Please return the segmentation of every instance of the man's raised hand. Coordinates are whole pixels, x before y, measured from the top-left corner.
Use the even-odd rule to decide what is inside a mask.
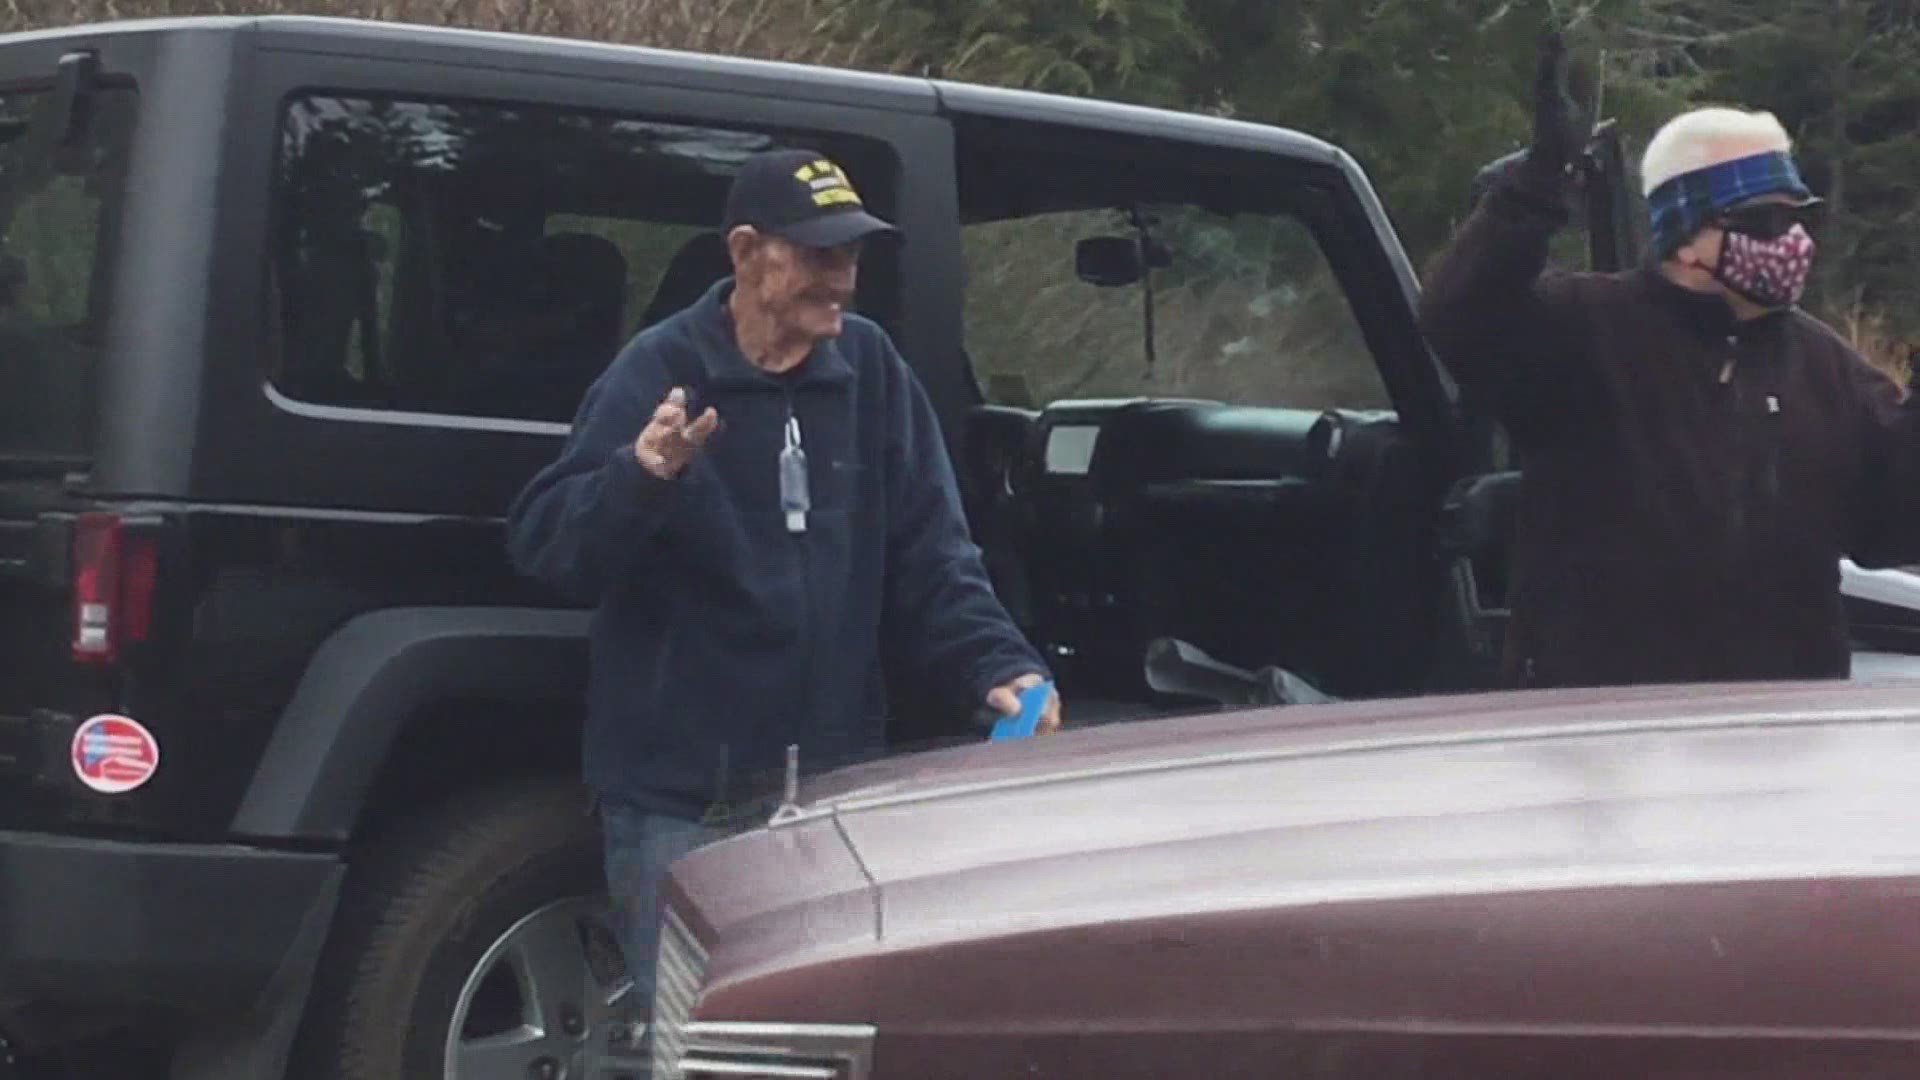
[[[689,422],[686,411],[686,393],[676,386],[656,409],[651,420],[635,442],[634,456],[647,471],[660,479],[671,479],[679,474],[693,458],[718,425],[718,415],[710,406],[696,419]]]

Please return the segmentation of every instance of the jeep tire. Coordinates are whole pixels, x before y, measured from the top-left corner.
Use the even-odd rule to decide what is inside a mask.
[[[534,915],[563,905],[600,908],[605,889],[597,826],[580,785],[546,780],[472,793],[395,828],[367,845],[351,868],[288,1073],[296,1080],[435,1080],[462,1075],[446,1067],[456,1013],[475,1013],[470,996],[481,964]],[[566,1043],[583,1048],[589,1039],[605,1037],[605,1024],[580,1014],[606,1012],[604,1001],[573,1000],[558,1054],[539,1053],[541,1064],[526,1075],[539,1075],[555,1057],[555,1075],[577,1076],[583,1069],[567,1068]],[[504,984],[487,984],[496,1021],[505,1011],[508,1028],[519,1018],[516,990],[530,1002],[522,972],[500,960]],[[581,949],[605,982],[619,977],[616,947]],[[593,988],[583,962],[579,987]],[[533,1032],[555,1033],[531,1016]]]

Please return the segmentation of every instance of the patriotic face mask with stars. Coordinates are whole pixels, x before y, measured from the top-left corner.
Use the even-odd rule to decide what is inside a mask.
[[[1786,308],[1798,303],[1805,291],[1810,276],[1816,244],[1801,220],[1800,207],[1780,205],[1751,206],[1726,216],[1724,238],[1713,276],[1730,290],[1755,303],[1768,308]]]

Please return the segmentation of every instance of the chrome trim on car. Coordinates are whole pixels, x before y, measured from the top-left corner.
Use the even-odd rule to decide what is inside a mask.
[[[650,1026],[652,1073],[659,1080],[669,1080],[680,1075],[676,1067],[685,1049],[684,1031],[705,977],[708,955],[680,917],[669,906],[662,920],[656,966],[654,999]]]
[[[757,1080],[836,1080],[841,1074],[833,1066],[789,1066],[747,1062],[697,1061],[693,1059],[683,1059],[683,1069],[690,1061],[695,1071],[689,1075],[697,1077],[748,1077]]]
[[[783,819],[782,825],[837,817],[842,814],[1063,784],[1116,779],[1193,769],[1318,759],[1343,755],[1452,747],[1566,741],[1582,738],[1734,731],[1761,727],[1778,730],[1820,726],[1920,722],[1920,706],[1852,708],[1834,707],[1743,711],[1692,716],[1673,714],[1651,719],[1579,721],[1477,728],[1443,733],[1416,733],[1352,738],[1311,745],[1255,749],[1245,748],[1091,767],[1063,768],[1053,771],[980,780],[959,780],[900,790],[903,782],[896,781],[816,800]],[[1567,690],[1534,691],[1543,696],[1542,710],[1557,708],[1550,696]],[[1309,708],[1342,709],[1355,703],[1286,707],[1292,710]],[[1696,703],[1680,699],[1673,706],[1683,708]],[[1235,712],[1253,713],[1267,709],[1235,708]]]
[[[510,434],[551,435],[565,436],[570,433],[572,424],[565,422],[531,420],[500,416],[486,416],[320,404],[293,397],[280,390],[270,382],[264,382],[263,389],[266,397],[277,409],[305,419],[435,429],[494,432]]]
[[[705,1077],[763,1077],[802,1080],[870,1080],[872,1065],[872,1048],[878,1030],[871,1025],[762,1023],[696,1021],[684,1025],[685,1052],[665,1076],[693,1080]]]

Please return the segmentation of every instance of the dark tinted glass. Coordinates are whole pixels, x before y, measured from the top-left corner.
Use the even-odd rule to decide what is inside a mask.
[[[1759,203],[1729,210],[1721,216],[1721,224],[1728,230],[1764,239],[1774,239],[1787,234],[1796,224],[1810,231],[1817,227],[1821,218],[1821,204],[1813,204],[1804,206],[1770,203]]]
[[[61,146],[65,116],[57,114],[53,94],[0,94],[0,459],[79,462],[88,455],[93,428],[96,373],[106,324],[109,234],[119,206],[135,93],[131,90],[96,91],[79,138]]]
[[[634,332],[691,302],[729,270],[717,228],[728,182],[748,153],[793,142],[765,134],[545,108],[316,96],[291,101],[283,121],[273,270],[278,342],[273,381],[284,394],[312,403],[453,415],[567,421],[584,391]],[[806,143],[840,157],[872,206],[891,204],[891,165],[870,147],[810,138]]]

